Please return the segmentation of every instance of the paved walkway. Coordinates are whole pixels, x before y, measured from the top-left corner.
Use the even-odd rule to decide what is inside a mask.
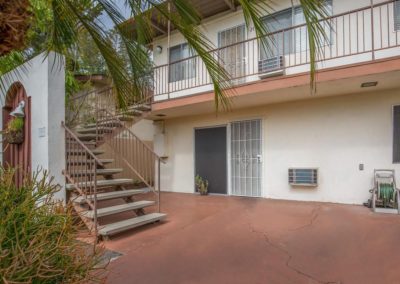
[[[110,273],[108,283],[163,284],[198,283],[217,284],[288,283],[363,283],[400,283],[400,217],[396,215],[376,214],[361,206],[342,205],[217,196],[199,196],[190,194],[162,193],[162,211],[168,213],[168,219],[160,225],[151,225],[144,229],[134,230],[113,238],[106,243],[107,248],[120,252],[124,255],[110,264]]]

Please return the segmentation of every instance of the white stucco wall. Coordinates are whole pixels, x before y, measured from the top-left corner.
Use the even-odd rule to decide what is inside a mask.
[[[65,167],[65,137],[64,132],[61,126],[61,122],[65,119],[65,75],[63,58],[61,56],[51,52],[47,57],[40,55],[34,58],[19,68],[19,76],[6,81],[6,89],[14,83],[19,82],[24,86],[27,96],[31,98],[31,117],[32,123],[31,136],[32,170],[35,171],[40,168],[49,171],[50,175],[54,177],[54,181],[63,186],[62,190],[54,197],[65,200],[65,192],[64,188],[65,180],[61,170]],[[1,106],[4,106],[5,93],[1,93]],[[3,125],[2,116],[0,116],[0,125]]]
[[[400,183],[400,164],[392,164],[392,122],[392,106],[400,104],[400,91],[398,90],[363,93],[269,105],[227,113],[221,113],[217,116],[211,115],[178,118],[165,121],[165,135],[156,135],[155,151],[169,156],[167,162],[161,169],[161,189],[167,191],[192,193],[194,189],[194,128],[199,127],[227,125],[232,121],[262,118],[263,144],[262,196],[269,198],[361,204],[370,197],[368,190],[372,187],[373,172],[374,168],[387,168],[396,170],[398,183]],[[319,167],[319,186],[315,188],[296,188],[288,185],[288,171],[289,167]],[[358,169],[361,163],[365,166],[364,172]]]
[[[154,130],[153,121],[149,120],[143,119],[139,121],[132,125],[131,130],[137,137],[143,141],[153,141],[154,136],[155,134]]]

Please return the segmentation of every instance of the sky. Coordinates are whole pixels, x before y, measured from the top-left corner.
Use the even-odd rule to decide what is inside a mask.
[[[120,12],[125,18],[129,18],[130,16],[130,11],[125,5],[125,0],[113,0],[114,4],[118,7]],[[111,20],[106,16],[102,16],[101,19],[102,23],[109,29],[113,27],[113,24]]]

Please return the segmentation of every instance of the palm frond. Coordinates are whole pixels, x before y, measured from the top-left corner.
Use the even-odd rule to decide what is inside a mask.
[[[309,44],[310,68],[310,86],[312,94],[316,91],[316,74],[317,68],[316,64],[317,60],[319,54],[321,54],[324,41],[328,39],[326,32],[321,20],[329,16],[325,3],[326,3],[326,0],[300,0],[301,7],[305,18]]]
[[[222,64],[217,53],[210,53],[211,50],[215,49],[215,45],[202,33],[198,24],[198,15],[196,15],[193,8],[183,4],[187,0],[172,0],[169,2],[171,6],[167,5],[161,5],[155,1],[148,0],[152,5],[165,19],[169,20],[174,27],[183,35],[189,45],[196,53],[202,61],[209,74],[212,84],[214,88],[215,108],[218,111],[221,105],[224,110],[230,109],[229,92],[232,92],[230,76]]]

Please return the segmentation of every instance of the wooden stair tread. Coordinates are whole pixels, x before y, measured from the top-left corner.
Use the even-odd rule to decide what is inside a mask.
[[[136,109],[128,109],[123,111],[122,110],[121,115],[136,116],[141,116],[143,113],[144,112]]]
[[[117,127],[122,126],[122,123],[120,121],[113,119],[109,119],[102,121],[97,124],[102,127],[102,126],[111,127]],[[80,127],[82,128],[86,128],[84,129],[96,127],[96,123],[89,123],[91,124],[87,124]]]
[[[83,159],[85,160],[70,160],[66,162],[69,164],[78,165],[92,162],[95,160]],[[101,163],[106,164],[113,163],[114,161],[114,159],[98,159]]]
[[[123,172],[123,169],[121,168],[111,168],[107,169],[97,169],[96,171],[97,175],[101,175],[106,176],[117,174]],[[80,176],[89,175],[95,173],[92,171],[80,171],[70,175],[73,176]]]
[[[154,205],[156,201],[150,201],[142,200],[144,201],[139,201],[118,205],[102,208],[97,210],[97,217],[102,217],[110,215],[116,214],[127,211],[139,209]],[[81,215],[84,217],[92,219],[94,218],[94,212],[95,211],[91,210],[90,211],[86,211]]]
[[[147,104],[137,104],[135,105],[130,107],[130,109],[134,109],[142,111],[149,111],[151,110],[151,106]]]
[[[97,179],[96,184],[98,188],[104,187],[107,187],[132,184],[134,183],[134,180],[132,179],[111,179],[109,180],[98,180]],[[77,185],[79,187],[83,187],[83,188],[91,186],[94,186],[94,181],[89,181],[87,182],[78,182]],[[73,184],[66,184],[66,189],[69,190],[75,189],[75,185]]]
[[[101,126],[99,127],[87,127],[77,128],[75,131],[80,134],[94,134],[97,132],[95,131],[104,132],[111,132],[113,131],[113,127],[109,127]]]
[[[77,150],[73,149],[74,150],[67,150],[67,154],[72,155],[81,155],[86,154],[86,151],[82,150],[78,150],[77,148]],[[90,151],[95,155],[100,155],[105,153],[105,151],[97,149],[94,149]]]
[[[98,137],[99,138],[103,137],[103,135],[89,134],[79,134],[79,132],[76,136],[81,140],[83,141],[87,141],[94,140]]]
[[[98,201],[114,199],[128,197],[139,194],[141,194],[149,192],[149,188],[140,188],[142,189],[137,189],[123,190],[106,192],[97,194],[97,199]],[[85,203],[85,197],[81,196],[72,199],[74,203],[79,203],[81,204]],[[91,200],[93,199],[93,195],[87,195],[87,199]]]
[[[161,213],[151,213],[145,215],[136,217],[113,223],[103,226],[99,229],[99,235],[105,236],[109,236],[115,234],[128,230],[147,224],[155,222],[163,219],[168,215]]]

